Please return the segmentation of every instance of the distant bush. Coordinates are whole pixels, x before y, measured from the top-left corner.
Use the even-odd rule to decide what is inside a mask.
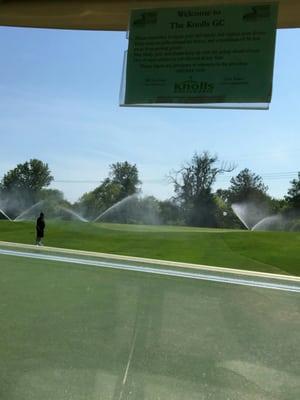
[[[292,223],[290,225],[290,231],[296,232],[300,232],[300,219],[292,221]]]

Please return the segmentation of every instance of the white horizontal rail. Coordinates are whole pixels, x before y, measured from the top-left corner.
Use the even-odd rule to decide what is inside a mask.
[[[300,293],[300,285],[294,285],[283,283],[278,283],[278,281],[272,282],[267,281],[241,278],[236,274],[238,276],[223,276],[215,274],[211,274],[200,272],[193,272],[159,268],[154,268],[147,266],[141,266],[109,261],[101,261],[86,259],[61,256],[38,253],[27,252],[11,250],[0,249],[0,254],[2,255],[35,259],[49,261],[83,265],[104,268],[130,271],[160,275],[201,280],[223,283],[240,285],[252,287],[277,290]]]

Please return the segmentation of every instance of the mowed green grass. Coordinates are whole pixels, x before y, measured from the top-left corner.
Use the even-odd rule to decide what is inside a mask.
[[[47,221],[47,226],[44,243],[50,246],[93,251],[175,261],[244,269],[266,272],[300,275],[300,233],[280,232],[253,232],[234,230],[193,228],[183,227],[104,224],[58,221]],[[35,238],[35,227],[33,222],[24,222],[12,223],[8,221],[0,221],[0,240],[32,244]]]
[[[159,259],[194,263],[267,272],[300,275],[300,233],[282,232],[254,232],[218,229],[208,229],[181,227],[108,224],[98,224],[75,222],[47,221],[44,244],[50,246],[68,248]],[[0,221],[0,240],[33,244],[35,239],[35,227],[33,222],[20,222],[14,223],[7,221]]]
[[[184,400],[258,399],[262,400],[279,399],[299,400],[300,390],[297,368],[299,364],[300,319],[298,294],[212,282],[98,268],[57,262],[0,255],[0,399],[7,400],[97,400],[156,400],[161,399]]]

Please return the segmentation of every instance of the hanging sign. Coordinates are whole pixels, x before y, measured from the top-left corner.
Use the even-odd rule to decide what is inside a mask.
[[[122,101],[123,105],[216,106],[221,104],[241,107],[241,104],[255,108],[268,104],[271,100],[277,16],[277,2],[263,5],[226,5],[210,7],[198,7],[138,10],[131,11],[128,49],[124,71]]]

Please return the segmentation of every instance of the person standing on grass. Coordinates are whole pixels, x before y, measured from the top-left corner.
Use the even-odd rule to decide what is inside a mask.
[[[42,239],[44,236],[45,222],[44,218],[44,214],[41,212],[39,217],[37,218],[36,225],[36,245],[40,246],[44,245],[42,243]]]

